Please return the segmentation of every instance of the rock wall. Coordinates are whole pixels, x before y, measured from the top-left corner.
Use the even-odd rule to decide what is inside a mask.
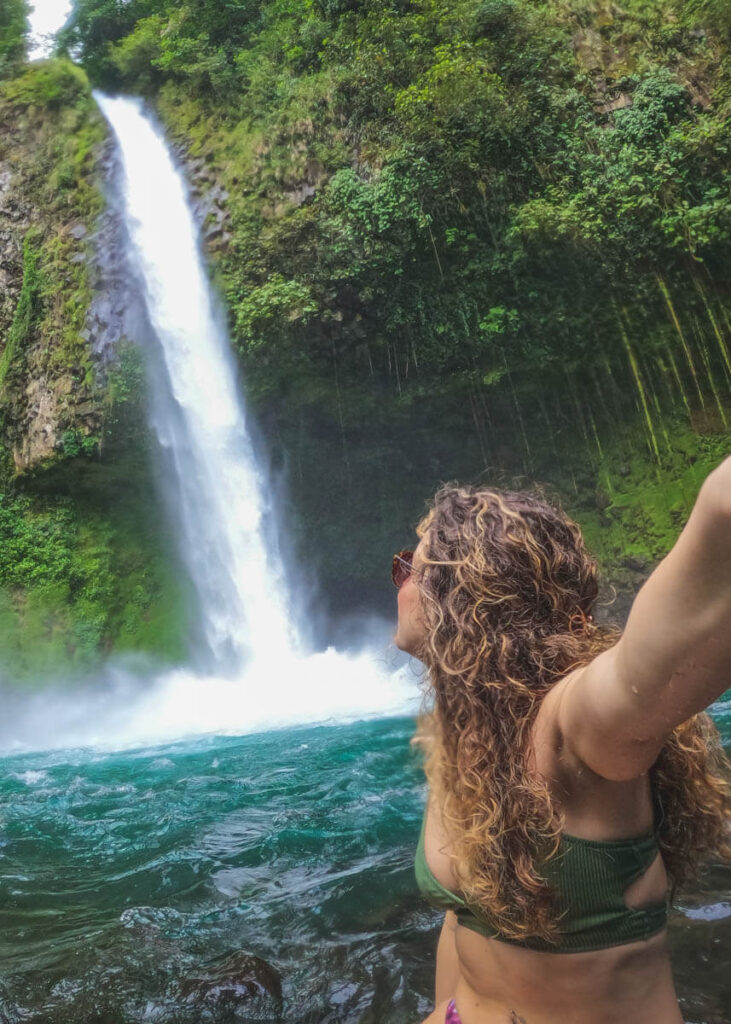
[[[131,272],[126,268],[124,228],[115,197],[119,195],[117,154],[83,71],[66,60],[36,62],[0,85],[0,679],[27,682],[58,674],[78,676],[98,669],[101,660],[113,652],[131,651],[170,664],[186,659],[190,596],[155,484],[146,412],[144,347],[149,329]]]
[[[24,202],[21,193],[14,181],[11,169],[0,161],[0,335],[5,336],[12,322],[20,293],[22,281],[23,253],[23,239],[31,223],[33,210],[29,202]]]
[[[87,323],[91,304],[90,268],[94,258],[93,233],[103,206],[99,176],[99,163],[106,132],[90,93],[70,96],[68,104],[45,105],[32,89],[34,69],[24,75],[25,87],[0,97],[0,344],[4,362],[0,386],[1,436],[9,468],[20,474],[81,451],[90,455],[97,447],[103,424],[103,388],[97,372],[93,324]],[[18,322],[25,275],[27,317],[22,326]]]

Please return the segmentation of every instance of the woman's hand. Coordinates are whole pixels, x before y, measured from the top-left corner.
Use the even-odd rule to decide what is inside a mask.
[[[635,599],[624,634],[618,644],[568,680],[558,708],[558,724],[567,744],[590,769],[607,778],[619,781],[634,778],[650,768],[672,729],[712,703],[731,685],[731,458],[727,458],[705,481],[688,522],[672,550],[651,575]]]

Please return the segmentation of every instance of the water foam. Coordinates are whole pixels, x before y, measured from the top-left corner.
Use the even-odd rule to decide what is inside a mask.
[[[176,669],[153,676],[109,664],[105,676],[82,688],[61,689],[18,695],[3,694],[2,700],[7,712],[0,724],[0,749],[7,753],[34,750],[93,748],[104,750],[134,749],[210,735],[243,735],[306,724],[341,724],[368,718],[413,715],[418,711],[419,695],[413,672],[408,665],[395,670],[371,653],[345,654],[332,649],[303,657],[285,651],[267,660],[254,661],[239,678],[201,675],[186,669]],[[23,779],[28,785],[39,780],[31,776]]]
[[[246,423],[223,313],[210,286],[185,182],[159,129],[146,114],[140,100],[94,95],[117,140],[122,168],[123,207],[129,241],[127,261],[139,284],[161,358],[151,364],[152,425],[171,469],[171,507],[177,516],[182,554],[198,596],[199,618],[206,663],[213,674],[239,675],[243,667],[266,651],[297,650],[299,645],[283,566],[270,536],[274,518],[269,483],[258,461]]]
[[[95,95],[119,145],[128,268],[144,300],[158,355],[151,359],[152,425],[171,468],[172,490],[170,505],[177,513],[181,553],[197,593],[204,656],[193,660],[196,666],[165,671],[110,662],[92,684],[52,687],[34,695],[2,695],[7,714],[0,726],[0,747],[7,750],[91,747],[126,749],[210,734],[238,735],[291,726],[414,713],[419,694],[410,668],[393,669],[376,650],[351,655],[333,650],[307,654],[297,632],[288,578],[272,537],[272,492],[248,432],[223,316],[210,286],[185,183],[161,134],[138,100]]]

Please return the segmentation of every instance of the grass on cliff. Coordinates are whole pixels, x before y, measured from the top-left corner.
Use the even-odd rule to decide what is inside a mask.
[[[0,646],[4,677],[16,680],[39,680],[50,675],[82,674],[99,666],[101,658],[113,651],[146,653],[164,664],[181,662],[187,655],[185,636],[189,594],[180,578],[172,542],[163,524],[163,512],[146,487],[131,485],[123,466],[106,467],[89,463],[62,481],[45,478],[37,491],[0,494]]]
[[[162,664],[175,664],[187,659],[192,597],[155,483],[155,467],[151,454],[152,443],[146,423],[146,379],[143,355],[138,347],[128,342],[119,345],[117,362],[106,371],[104,398],[104,431],[101,451],[83,452],[89,438],[79,435],[64,436],[65,450],[55,464],[47,464],[27,476],[5,481],[0,498],[0,643],[4,675],[19,681],[39,681],[47,676],[91,672],[111,653],[133,652],[146,655]]]
[[[104,205],[97,163],[107,133],[83,70],[67,60],[47,60],[27,67],[0,84],[0,160],[10,171],[20,214],[30,211],[32,222],[23,242],[23,280],[0,360],[4,467],[0,484],[0,655],[3,676],[30,682],[51,675],[91,671],[112,651],[144,652],[167,664],[185,658],[189,597],[155,492],[145,421],[144,371],[137,350],[122,345],[116,366],[99,374],[84,330],[91,299],[88,242]],[[27,475],[15,477],[11,452],[22,440],[34,411],[25,407],[26,388],[36,381],[55,404],[53,427],[59,442]],[[75,410],[96,408],[95,431]]]
[[[30,339],[39,317],[43,279],[39,266],[40,258],[37,232],[30,228],[23,241],[23,273],[21,289],[13,319],[10,326],[0,358],[0,396],[2,395],[8,373]]]
[[[97,160],[107,132],[84,71],[66,59],[35,62],[15,77],[0,83],[0,159],[13,173],[13,186],[25,208],[33,211],[32,250],[26,250],[33,269],[33,325],[36,342],[23,369],[23,380],[42,379],[57,399],[60,431],[78,429],[73,406],[98,397],[92,355],[83,332],[91,298],[87,242],[73,233],[81,224],[89,237],[105,204],[97,174]],[[6,427],[12,431],[12,420],[22,413],[24,382],[18,379],[15,386],[3,389]],[[12,362],[19,348],[11,327],[2,357],[4,365]],[[26,284],[15,314],[22,319],[27,338],[30,326],[24,312],[28,304]],[[13,442],[6,431],[4,441],[11,447]]]

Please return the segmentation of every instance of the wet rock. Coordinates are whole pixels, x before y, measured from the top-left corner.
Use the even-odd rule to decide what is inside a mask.
[[[88,232],[87,228],[84,224],[79,222],[71,226],[69,233],[74,239],[79,240],[85,237]]]
[[[622,559],[621,564],[632,571],[643,573],[648,571],[649,566],[647,561],[642,557],[634,555],[629,555]]]
[[[216,237],[213,241],[209,241],[208,246],[210,250],[217,251],[225,249],[229,245],[232,236],[230,232],[223,231],[217,239]]]
[[[13,447],[12,454],[16,470],[22,472],[50,457],[56,452],[60,434],[58,399],[49,381],[37,378],[30,381],[25,391],[26,401],[24,432]]]
[[[627,93],[620,93],[617,97],[597,105],[597,110],[602,113],[611,113],[615,111],[628,108],[633,105],[633,97]]]
[[[220,224],[215,223],[204,229],[204,238],[206,242],[211,242],[221,237],[223,233],[223,230]]]
[[[92,400],[87,400],[76,405],[74,410],[77,416],[83,418],[95,418],[98,414],[98,404]]]
[[[595,504],[598,510],[602,510],[606,509],[612,504],[612,500],[608,493],[602,488],[597,488],[595,495]]]
[[[119,155],[113,145],[109,142],[100,161],[100,170],[107,184],[108,202],[97,228],[90,238],[91,259],[89,265],[89,276],[92,289],[92,300],[85,326],[89,332],[88,343],[94,358],[103,368],[116,360],[117,345],[120,339],[135,337],[143,341],[147,335],[148,325],[141,295],[126,261],[126,238],[122,213],[118,180],[122,173]]]
[[[206,196],[211,203],[217,204],[221,202],[225,202],[229,197],[228,191],[219,184],[214,184],[209,190]]]
[[[292,190],[283,192],[285,196],[294,206],[300,206],[309,198],[315,194],[316,190],[314,185],[305,182]]]
[[[224,959],[205,966],[199,975],[186,978],[180,982],[181,995],[189,1002],[200,1002],[219,1006],[251,1001],[260,998],[272,999],[277,1005],[281,1004],[282,994],[281,976],[277,970],[263,959],[251,954],[241,951],[229,955]]]
[[[66,398],[74,392],[75,388],[75,383],[73,379],[70,375],[65,375],[56,381],[55,393],[58,398]]]

